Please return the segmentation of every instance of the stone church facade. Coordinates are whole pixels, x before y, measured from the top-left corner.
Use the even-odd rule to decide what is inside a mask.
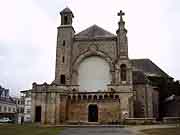
[[[148,59],[139,59],[133,60],[128,58],[128,43],[127,32],[123,18],[124,13],[121,10],[117,15],[121,17],[118,23],[118,27],[115,35],[103,29],[96,25],[90,27],[81,32],[76,34],[72,24],[74,15],[69,8],[66,8],[60,12],[61,18],[61,24],[58,28],[56,54],[56,59],[55,80],[50,84],[45,83],[41,84],[33,83],[32,92],[32,118],[34,122],[40,122],[44,124],[84,123],[89,123],[93,122],[98,123],[107,123],[121,121],[127,118],[142,117],[142,118],[146,117],[150,118],[154,117],[158,117],[158,88],[150,84],[147,76],[156,76],[167,75],[151,61]],[[79,80],[80,72],[79,68],[82,62],[91,57],[95,57],[103,59],[108,64],[109,68],[110,81],[106,85],[106,89],[97,89],[92,91],[88,89],[86,90],[81,88]]]

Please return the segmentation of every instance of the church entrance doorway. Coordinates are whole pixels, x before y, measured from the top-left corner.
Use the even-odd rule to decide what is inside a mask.
[[[35,122],[41,122],[41,106],[36,106],[35,111]]]
[[[91,104],[90,106],[89,104],[88,111],[88,122],[98,122],[98,106],[95,104]]]

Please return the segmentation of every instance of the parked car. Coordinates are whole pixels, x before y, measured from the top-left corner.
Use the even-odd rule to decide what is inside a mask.
[[[0,119],[0,123],[12,123],[13,121],[8,118],[5,117]]]

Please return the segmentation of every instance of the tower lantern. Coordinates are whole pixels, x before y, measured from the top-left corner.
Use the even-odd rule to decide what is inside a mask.
[[[67,7],[65,9],[60,12],[61,18],[61,25],[72,25],[72,20],[74,17],[74,16],[71,10]]]

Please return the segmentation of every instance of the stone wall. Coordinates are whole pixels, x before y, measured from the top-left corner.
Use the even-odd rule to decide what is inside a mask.
[[[134,111],[135,115],[134,113],[135,116],[133,116],[139,118],[146,117],[151,117],[155,116],[153,114],[153,101],[154,102],[159,102],[157,101],[158,97],[152,97],[154,96],[158,96],[158,95],[150,85],[140,84],[136,85],[133,86],[134,94],[135,94],[134,97],[134,107],[135,113]],[[156,103],[157,106],[158,103]],[[158,108],[156,107],[154,107],[154,108]],[[152,100],[155,99],[157,100]]]
[[[106,41],[75,41],[73,45],[72,60],[74,63],[75,61],[77,58],[77,57],[90,50],[93,49],[96,51],[99,51],[104,53],[110,57],[112,61],[114,61],[116,57],[116,41],[110,40],[111,41],[106,40],[108,41],[104,40]]]
[[[68,114],[68,118],[70,122],[88,122],[88,106],[92,104],[96,104],[98,108],[98,122],[101,123],[106,123],[114,121],[119,121],[121,116],[121,112],[120,103],[118,100],[101,100],[97,102],[87,101],[74,102],[70,102],[68,106],[70,108]]]
[[[180,108],[179,110],[180,104],[180,96],[176,97],[172,100],[168,101],[167,100],[164,104],[165,110],[165,117],[180,117]]]
[[[157,89],[154,89],[152,94],[152,98],[153,102],[152,100],[153,104],[152,102],[153,106],[153,117],[158,118],[159,118],[159,93]]]
[[[36,107],[41,107],[41,121],[39,121],[43,124],[60,124],[70,122],[88,122],[88,109],[89,105],[94,104],[96,104],[98,108],[98,123],[108,123],[118,121],[120,121],[125,118],[131,116],[132,118],[133,107],[131,106],[133,101],[129,101],[132,99],[132,93],[120,92],[106,91],[108,92],[81,92],[73,91],[75,92],[62,91],[59,87],[43,84],[45,85],[37,85],[33,87],[32,92],[32,118],[34,123],[37,114],[36,113]],[[129,112],[132,111],[131,113]],[[123,113],[125,112],[126,114]]]

